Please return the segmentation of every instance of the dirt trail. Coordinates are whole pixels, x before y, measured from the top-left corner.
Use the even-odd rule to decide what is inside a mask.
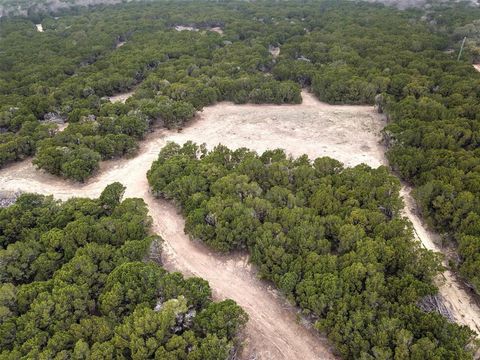
[[[457,323],[468,326],[480,335],[480,307],[473,297],[457,278],[455,274],[448,270],[442,273],[437,279],[436,283],[439,288],[439,294],[443,297],[445,305],[449,308]],[[404,184],[400,192],[405,202],[405,214],[413,224],[416,236],[422,243],[425,248],[437,252],[443,252],[439,245],[440,239],[439,235],[429,230],[423,223],[419,216],[416,204],[411,194],[411,188]],[[445,267],[448,264],[444,263]]]
[[[246,329],[247,345],[242,358],[250,359],[254,356],[260,359],[294,359],[298,358],[309,359],[334,359],[326,340],[317,335],[313,329],[309,329],[297,323],[296,310],[286,303],[276,290],[257,279],[255,271],[249,263],[247,256],[219,256],[197,242],[192,242],[186,234],[178,230],[184,228],[184,219],[177,214],[175,208],[169,203],[152,198],[150,194],[146,194],[146,201],[149,205],[151,213],[154,219],[154,229],[159,235],[168,240],[164,249],[164,264],[167,269],[200,276],[208,280],[217,299],[231,298],[235,300],[248,312],[250,319]],[[185,254],[195,254],[187,258]]]
[[[242,358],[249,359],[255,355],[258,359],[291,359],[302,358],[307,360],[324,359],[336,359],[327,341],[312,329],[308,329],[297,322],[295,309],[283,300],[274,289],[258,279],[246,256],[221,256],[210,251],[200,243],[191,241],[184,232],[184,220],[174,207],[165,201],[156,199],[150,194],[145,173],[156,158],[160,149],[166,142],[162,134],[154,133],[144,144],[139,155],[131,160],[120,160],[104,165],[104,170],[99,176],[83,186],[60,180],[53,176],[35,171],[30,162],[14,164],[0,172],[0,189],[12,188],[52,195],[60,199],[67,199],[73,196],[97,197],[106,185],[115,181],[121,181],[127,188],[124,197],[142,197],[147,204],[153,220],[153,231],[161,236],[165,240],[162,257],[165,267],[169,270],[202,277],[210,283],[216,299],[232,298],[246,310],[250,318],[246,328],[246,344]]]
[[[232,148],[247,147],[259,152],[273,148],[283,148],[294,157],[306,153],[311,157],[328,156],[335,158],[350,166],[365,163],[373,167],[386,164],[383,147],[380,143],[380,132],[385,123],[369,106],[332,106],[320,102],[305,91],[302,95],[304,102],[300,105],[237,105],[222,103],[207,108],[181,132],[158,130],[150,134],[142,144],[138,155],[132,159],[123,159],[102,163],[99,174],[84,185],[75,184],[35,170],[30,160],[13,164],[0,171],[0,190],[19,190],[49,194],[61,199],[77,196],[97,197],[106,185],[118,180],[126,186],[125,197],[142,197],[148,205],[154,221],[154,230],[165,239],[163,258],[167,268],[202,277],[210,283],[217,299],[231,298],[238,302],[249,314],[250,318],[246,331],[248,344],[242,358],[248,359],[255,353],[258,359],[334,359],[327,342],[315,332],[298,323],[295,311],[276,292],[263,282],[258,280],[246,257],[237,256],[221,256],[211,252],[202,245],[189,240],[183,231],[184,225],[183,219],[172,206],[151,196],[145,174],[167,141],[184,142],[190,140],[200,143],[205,142],[210,149],[220,142]],[[475,329],[480,322],[480,311],[473,305],[469,306],[469,297],[450,273],[446,271],[444,284],[440,284],[440,290],[455,314],[457,320]],[[434,244],[432,235],[425,229],[413,209],[409,190],[405,188],[403,194],[407,205],[405,211],[426,247],[438,251]]]

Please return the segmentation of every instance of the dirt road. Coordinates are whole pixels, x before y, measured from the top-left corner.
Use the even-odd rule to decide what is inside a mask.
[[[202,277],[210,283],[217,299],[233,298],[249,313],[250,319],[246,330],[248,344],[242,358],[249,359],[254,354],[260,359],[334,359],[328,344],[316,332],[298,324],[295,311],[276,292],[263,282],[258,280],[246,257],[237,256],[221,256],[211,252],[202,245],[189,240],[183,231],[184,223],[182,218],[170,204],[151,198],[145,174],[167,141],[183,142],[190,140],[200,143],[205,142],[209,148],[221,143],[233,148],[246,147],[260,151],[279,147],[296,156],[306,153],[312,158],[325,155],[336,158],[351,167],[363,162],[375,167],[386,163],[383,146],[379,142],[383,121],[370,107],[356,106],[331,106],[317,101],[313,96],[304,92],[302,96],[304,100],[301,105],[236,105],[224,103],[206,108],[200,116],[185,128],[182,132],[159,130],[149,135],[142,145],[139,153],[135,158],[104,162],[98,175],[85,184],[75,184],[35,170],[30,161],[13,164],[0,171],[0,190],[18,190],[51,194],[58,198],[64,199],[74,196],[97,197],[106,185],[118,180],[126,186],[125,197],[142,197],[148,205],[154,221],[153,230],[165,239],[163,258],[167,268]],[[480,323],[480,310],[473,305],[467,306],[470,297],[458,285],[455,278],[446,271],[444,284],[440,284],[441,293],[446,298],[458,321],[473,327]],[[406,213],[426,247],[436,251],[432,236],[423,226],[412,207],[410,193],[406,188],[403,194],[407,204]]]
[[[471,295],[459,281],[455,275],[451,271],[447,270],[438,277],[436,281],[445,304],[449,309],[455,318],[456,322],[468,326],[480,335],[480,308]],[[428,230],[419,217],[415,201],[411,195],[411,188],[405,185],[400,192],[405,202],[405,214],[413,224],[416,236],[422,243],[425,248],[437,252],[442,252],[441,247],[437,244],[440,244],[440,239],[438,234]]]

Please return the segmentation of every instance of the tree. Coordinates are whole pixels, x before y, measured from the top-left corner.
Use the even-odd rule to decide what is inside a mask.
[[[99,198],[100,202],[107,213],[112,213],[115,208],[121,201],[126,188],[125,186],[118,182],[116,182],[107,186],[102,192]]]
[[[29,194],[22,194],[16,203],[0,210],[0,222],[15,228],[1,226],[2,245],[0,252],[6,265],[0,280],[0,341],[3,358],[36,358],[108,359],[116,357],[176,359],[203,356],[214,359],[227,355],[236,342],[235,335],[245,323],[245,313],[232,301],[229,309],[212,311],[211,289],[206,281],[199,278],[184,279],[180,273],[168,273],[156,263],[146,261],[154,236],[149,236],[149,220],[146,206],[142,199],[128,199],[121,201],[124,189],[123,185],[114,183],[106,187],[98,199],[72,199],[65,202],[54,201],[51,197]],[[224,328],[214,325],[207,334],[201,329],[195,330],[195,319],[201,312],[202,326],[221,323],[221,315],[234,333],[228,340]]]
[[[450,324],[438,314],[422,312],[417,305],[422,298],[437,292],[433,279],[441,268],[440,258],[422,248],[414,238],[411,226],[401,215],[402,202],[399,196],[400,184],[384,167],[372,169],[365,165],[344,169],[338,161],[329,158],[309,159],[305,156],[287,159],[283,150],[271,150],[258,155],[243,148],[235,152],[221,145],[208,153],[197,156],[198,147],[193,144],[182,146],[170,144],[149,171],[148,180],[160,196],[174,200],[186,214],[185,230],[192,238],[200,240],[218,251],[230,251],[245,247],[251,253],[251,261],[257,266],[261,277],[272,282],[306,314],[316,319],[315,327],[327,334],[343,357],[350,359],[391,358],[421,354],[421,339],[435,339],[432,357],[445,352],[462,358],[471,356],[465,346],[473,334],[467,329]],[[238,317],[233,323],[228,316],[240,312],[227,302],[209,304],[195,317],[196,331],[208,336],[211,331],[230,339],[236,332]],[[471,210],[471,196],[465,193],[449,205],[444,206],[454,187],[433,186],[422,193],[427,208],[445,206],[445,220],[455,216],[459,219]],[[475,216],[469,215],[464,221],[465,232],[477,229]],[[171,284],[171,279],[162,287],[174,296],[187,294]],[[462,250],[465,254],[476,251],[473,239],[466,238]],[[475,267],[466,262],[464,271],[473,274]],[[212,167],[221,168],[212,177]],[[447,329],[448,336],[437,329]],[[452,342],[450,335],[461,340]]]

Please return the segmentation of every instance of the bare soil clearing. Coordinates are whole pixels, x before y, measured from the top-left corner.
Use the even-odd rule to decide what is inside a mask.
[[[277,58],[279,56],[280,52],[280,48],[279,47],[275,47],[271,46],[273,47],[269,47],[269,51],[273,58]]]
[[[200,31],[200,29],[196,27],[188,25],[178,25],[173,28],[177,31],[192,31],[196,32]],[[205,30],[215,32],[221,35],[224,33],[222,28],[217,26],[213,27],[202,28]]]
[[[215,32],[221,35],[223,35],[223,33],[224,33],[222,28],[220,27],[212,27],[207,30],[214,32]]]
[[[205,108],[197,120],[188,125],[182,132],[170,134],[166,139],[182,144],[189,140],[206,143],[209,148],[221,143],[231,148],[247,147],[261,153],[268,149],[281,148],[295,157],[306,154],[311,158],[326,156],[338,159],[348,166],[353,166],[363,163],[376,167],[386,164],[383,147],[380,142],[381,138],[380,132],[385,124],[370,106],[338,106],[321,103],[306,91],[301,94],[304,102],[300,105],[262,105],[223,103]]]
[[[446,270],[438,277],[436,282],[442,296],[445,304],[453,315],[457,323],[467,326],[479,334],[480,334],[480,308],[475,299],[457,277],[451,270]],[[438,234],[431,231],[425,226],[419,216],[416,204],[411,194],[411,188],[405,185],[401,188],[401,194],[405,203],[404,214],[412,222],[415,231],[415,235],[422,243],[425,248],[436,252],[443,253],[442,248],[437,244],[440,244],[440,238]],[[447,265],[445,261],[444,265]]]
[[[60,123],[62,124],[58,124],[57,127],[57,131],[60,132],[64,131],[68,126],[68,123]]]
[[[160,130],[151,133],[141,145],[139,153],[135,158],[104,162],[98,175],[85,184],[71,183],[34,169],[30,160],[10,165],[0,171],[0,190],[18,190],[51,194],[57,198],[64,199],[74,196],[96,197],[110,183],[118,181],[127,186],[125,197],[141,197],[147,202],[154,221],[153,230],[165,239],[163,261],[168,269],[202,277],[210,283],[217,299],[232,298],[248,312],[250,319],[246,329],[247,345],[241,357],[248,359],[255,355],[260,359],[334,359],[331,350],[325,340],[314,331],[298,323],[295,309],[286,303],[282,297],[266,283],[257,279],[255,271],[248,263],[248,258],[242,255],[222,256],[211,252],[201,244],[190,240],[183,230],[185,223],[174,207],[164,201],[153,198],[149,191],[145,174],[167,141],[206,143],[210,149],[220,143],[232,148],[246,147],[261,152],[267,149],[282,148],[295,157],[305,153],[311,157],[328,156],[335,158],[350,166],[365,163],[373,167],[386,164],[380,132],[384,125],[382,118],[369,106],[333,106],[319,102],[310,94],[302,92],[303,103],[299,105],[238,105],[222,103],[207,108],[181,132]],[[478,332],[480,321],[480,309],[470,301],[470,296],[449,271],[443,274],[444,280],[439,279],[440,292],[459,323],[467,325]],[[412,222],[419,238],[426,247],[435,251],[441,251],[434,243],[434,235],[425,228],[416,213],[409,188],[404,187],[402,191],[406,204],[405,214]]]
[[[115,95],[108,97],[109,98],[107,99],[113,103],[118,102],[125,103],[126,100],[133,95],[134,95],[135,91],[133,90],[128,92]],[[122,46],[124,44],[123,42]]]
[[[176,27],[175,25],[175,30],[178,31],[199,31],[199,29],[191,26],[181,25],[177,25]]]

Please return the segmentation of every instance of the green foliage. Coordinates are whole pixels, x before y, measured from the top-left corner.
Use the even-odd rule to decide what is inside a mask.
[[[102,192],[99,198],[100,203],[102,204],[103,208],[110,212],[112,212],[120,203],[126,188],[120,183],[116,182],[107,186]]]
[[[33,155],[37,166],[53,174],[84,182],[97,169],[99,161],[134,154],[138,143],[155,123],[170,128],[179,128],[205,106],[226,100],[242,103],[301,103],[300,86],[288,79],[280,81],[268,73],[276,63],[268,51],[267,38],[287,37],[301,32],[299,26],[289,29],[285,20],[275,29],[251,19],[251,9],[226,3],[222,4],[186,2],[181,5],[165,2],[153,2],[149,4],[128,4],[98,9],[76,9],[63,13],[58,17],[42,14],[30,19],[42,23],[45,33],[36,32],[34,22],[25,19],[7,18],[0,23],[1,40],[0,73],[0,166]],[[135,95],[124,104],[112,104],[106,97],[135,89]],[[70,125],[60,133],[50,121],[55,118],[67,121]],[[174,31],[176,24],[192,24],[202,31]],[[226,28],[223,36],[209,30],[215,26]]]
[[[295,159],[289,158],[280,150],[268,151],[260,155],[246,149],[231,150],[220,145],[208,153],[203,147],[187,142],[183,147],[170,142],[163,148],[147,175],[150,184],[157,195],[174,200],[183,208],[186,216],[185,229],[192,237],[203,241],[217,250],[226,251],[248,248],[252,262],[258,266],[260,276],[274,283],[292,301],[299,305],[321,331],[325,331],[343,357],[349,359],[392,358],[469,359],[472,355],[468,347],[473,335],[469,329],[450,323],[438,313],[425,313],[416,305],[424,296],[437,293],[433,278],[441,268],[437,257],[420,246],[413,236],[410,223],[401,216],[402,202],[398,194],[401,183],[383,167],[372,169],[363,164],[346,170],[336,159],[320,158],[311,161],[305,156]],[[210,305],[201,311],[195,320],[198,331],[214,331],[227,335],[236,332],[236,322],[231,329],[231,316],[238,318],[231,302]],[[213,310],[217,317],[209,316]]]
[[[216,304],[211,301],[211,291],[207,282],[198,278],[184,279],[180,273],[168,273],[155,263],[145,260],[154,237],[148,236],[150,223],[144,202],[138,198],[121,201],[124,189],[123,185],[115,183],[108,186],[98,199],[72,199],[63,203],[55,201],[50,197],[23,193],[15,204],[0,210],[0,260],[2,267],[0,278],[0,359],[30,358],[61,359],[225,359],[236,344],[236,336],[247,320],[245,312],[230,299]]]

